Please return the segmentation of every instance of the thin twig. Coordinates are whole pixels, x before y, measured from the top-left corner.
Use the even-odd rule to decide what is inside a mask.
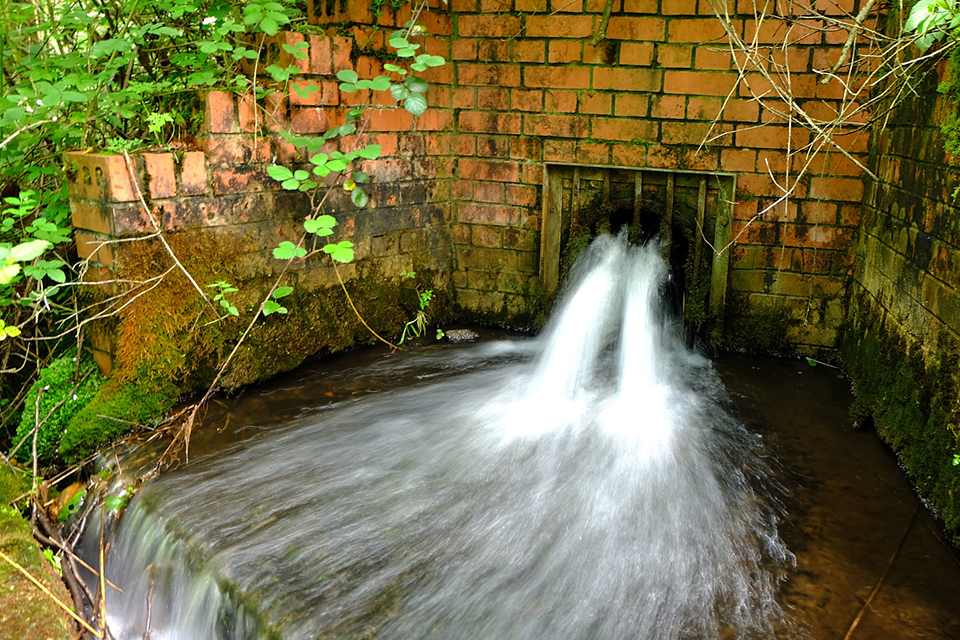
[[[865,612],[879,591],[895,561],[903,547],[917,517],[917,510],[914,510],[913,514],[902,536],[898,545],[891,556],[882,574],[867,599],[863,604],[844,637],[843,640],[850,640],[854,632],[861,620]]]

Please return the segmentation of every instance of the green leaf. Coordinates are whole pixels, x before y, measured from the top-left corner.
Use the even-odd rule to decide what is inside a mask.
[[[279,30],[279,26],[275,18],[268,17],[264,17],[264,19],[260,22],[259,26],[262,31],[268,35],[272,36],[276,34]]]
[[[382,150],[382,146],[377,144],[372,144],[357,150],[357,155],[363,158],[372,160],[380,157]]]
[[[326,169],[331,172],[338,172],[342,171],[347,168],[348,164],[346,160],[335,159],[329,161],[325,166]]]
[[[378,91],[383,91],[388,90],[391,86],[391,82],[389,76],[383,75],[378,76],[371,81],[371,89]]]
[[[351,192],[351,199],[355,206],[359,208],[365,207],[369,200],[367,195],[360,187],[355,187]]]
[[[300,258],[306,256],[306,249],[297,246],[293,243],[289,241],[283,241],[273,250],[273,254],[276,259],[285,260],[289,260],[295,258]]]
[[[424,65],[428,67],[435,67],[442,66],[447,62],[443,57],[427,54],[421,54],[416,57],[416,62]]]
[[[266,168],[268,175],[278,181],[283,181],[288,180],[294,177],[293,172],[287,167],[280,165],[272,165]]]
[[[359,78],[358,74],[352,70],[346,69],[340,71],[336,73],[337,78],[343,82],[350,84],[355,84],[358,82]]]
[[[265,302],[263,308],[263,315],[268,316],[274,313],[286,314],[288,311],[286,308],[275,302],[270,300]]]
[[[316,218],[304,221],[304,227],[307,232],[322,236],[330,235],[333,233],[332,228],[337,225],[336,219],[332,216],[324,214]]]
[[[334,244],[328,244],[323,247],[323,251],[331,256],[332,259],[342,263],[351,263],[354,257],[353,247],[353,243],[349,241],[344,241]]]
[[[390,92],[393,97],[396,101],[400,102],[410,95],[410,91],[407,87],[402,84],[395,84],[390,87]]]
[[[104,499],[104,506],[109,511],[118,511],[125,507],[129,499],[125,496],[109,496]]]
[[[428,90],[429,84],[421,78],[414,76],[404,80],[404,85],[412,92],[422,94]]]
[[[417,117],[423,114],[427,108],[427,102],[425,97],[422,94],[412,93],[403,101],[403,105],[406,110]]]
[[[351,175],[351,179],[356,183],[360,184],[367,183],[370,179],[368,173],[361,171],[354,171]]]
[[[49,248],[53,246],[50,242],[43,240],[34,240],[29,242],[23,243],[10,248],[8,261],[26,262],[31,261],[43,254]]]
[[[285,286],[287,287],[280,287],[276,288],[272,294],[272,298],[276,299],[280,299],[289,295],[293,292],[293,287]]]

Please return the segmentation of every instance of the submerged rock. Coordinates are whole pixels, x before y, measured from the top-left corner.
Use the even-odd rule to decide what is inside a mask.
[[[454,329],[443,332],[448,341],[452,343],[471,342],[479,338],[479,334],[477,332],[467,329]]]

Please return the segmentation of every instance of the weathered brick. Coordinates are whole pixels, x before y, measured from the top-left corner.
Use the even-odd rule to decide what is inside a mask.
[[[510,93],[511,99],[511,106],[513,110],[533,112],[540,111],[543,107],[543,91],[537,90],[512,89]]]
[[[502,243],[502,228],[474,224],[471,230],[472,244],[476,246],[496,248],[500,248]]]
[[[592,93],[586,92],[579,95],[579,106],[578,111],[583,114],[606,115],[611,115],[613,94],[607,93]]]
[[[479,133],[519,134],[521,126],[521,116],[517,114],[505,113],[496,113],[469,111],[462,111],[459,115],[459,126],[461,131],[467,133]]]
[[[541,63],[545,62],[546,58],[547,40],[525,40],[517,40],[512,43],[512,60],[516,62]]]
[[[457,162],[460,177],[466,179],[498,181],[503,182],[519,182],[520,167],[517,162],[461,158]]]
[[[477,58],[479,61],[492,62],[510,62],[510,46],[508,41],[503,40],[483,39],[478,42],[478,51]]]
[[[526,27],[525,36],[531,38],[587,38],[593,34],[593,25],[594,17],[589,15],[562,15],[534,16],[526,17]]]
[[[506,158],[509,154],[509,138],[505,136],[478,136],[477,143],[477,155],[481,157],[495,157]]]
[[[540,139],[533,137],[514,137],[511,141],[510,157],[518,159],[531,160],[540,160],[542,153],[542,145]]]
[[[589,68],[565,67],[528,67],[523,68],[524,87],[541,87],[567,89],[584,89],[590,87],[590,72]]]
[[[93,204],[82,202],[75,200],[71,200],[71,218],[73,226],[77,229],[82,229],[110,236],[114,234],[114,225],[111,210],[107,207],[100,204]]]
[[[216,135],[205,137],[200,139],[201,148],[203,148],[211,165],[233,165],[253,162],[260,163],[269,161],[271,153],[270,141],[264,138],[244,135]]]
[[[651,102],[651,117],[660,118],[683,119],[686,115],[686,96],[681,96],[661,95],[659,96],[654,96]]]
[[[575,116],[526,114],[523,118],[523,131],[525,135],[578,138],[587,137],[589,122],[587,118]]]
[[[705,122],[689,122],[679,123],[671,121],[666,121],[661,124],[661,143],[666,144],[699,145],[712,138],[711,146],[732,146],[732,137],[724,134],[729,132],[731,128],[729,125],[712,126]]]
[[[473,199],[480,202],[493,203],[500,203],[504,201],[504,187],[503,183],[497,182],[475,182],[473,188]]]
[[[158,199],[174,197],[177,192],[173,153],[152,154],[146,152],[143,156],[146,168],[147,178],[149,182],[149,198]]]
[[[701,43],[720,40],[725,42],[726,32],[721,22],[714,18],[684,18],[682,19],[672,19],[669,24],[667,40],[672,43]]]
[[[620,141],[656,141],[659,137],[659,128],[656,122],[627,118],[615,118],[593,117],[591,121],[591,136],[598,139]]]
[[[669,70],[664,72],[663,89],[664,93],[670,93],[692,95],[703,95],[726,96],[736,87],[738,76],[734,73],[687,71]]]
[[[650,66],[653,61],[655,46],[651,43],[625,42],[621,44],[619,61],[621,65],[644,66]]]
[[[507,185],[505,189],[504,200],[507,204],[528,207],[534,207],[537,203],[537,189],[527,185]]]
[[[552,90],[548,90],[544,92],[544,104],[543,111],[546,113],[575,113],[577,108],[578,97],[576,92],[572,91]]]
[[[503,247],[509,249],[524,251],[536,251],[539,247],[539,234],[534,231],[507,228],[503,230]]]
[[[661,66],[667,68],[689,68],[691,64],[694,47],[687,45],[659,44],[656,49],[657,63]]]
[[[206,167],[206,154],[199,152],[187,152],[183,154],[180,166],[180,184],[183,195],[187,196],[206,195],[208,188],[207,174]]]
[[[695,68],[702,70],[729,70],[733,63],[732,55],[728,49],[722,49],[715,47],[698,47],[696,51]]]
[[[853,202],[861,202],[863,195],[863,180],[851,178],[835,178],[815,177],[811,179],[808,197],[811,199],[848,201]]]
[[[784,245],[789,246],[816,247],[814,248],[845,250],[849,248],[853,237],[854,229],[828,226],[798,225],[786,224],[784,228]]]
[[[744,172],[752,172],[756,171],[756,162],[757,152],[750,149],[722,149],[720,159],[720,168],[725,171],[735,172],[739,173]]]
[[[234,96],[231,92],[219,91],[209,91],[204,94],[204,116],[203,131],[213,133],[232,133],[238,131]]]
[[[502,111],[509,111],[509,89],[495,88],[479,88],[477,91],[477,108]],[[463,121],[461,116],[461,122]]]
[[[657,0],[623,0],[623,11],[628,14],[633,13],[645,14],[658,13],[659,9]]]
[[[547,162],[562,162],[569,163],[571,159],[575,157],[576,149],[576,142],[571,140],[552,140],[548,139],[543,141],[543,160]]]
[[[453,153],[458,156],[469,156],[475,154],[476,144],[476,136],[458,135],[453,137]]]
[[[459,15],[458,20],[458,34],[462,37],[484,37],[515,38],[521,34],[521,22],[519,17],[510,15]]]
[[[244,166],[240,167],[213,169],[213,180],[215,193],[219,195],[225,194],[264,191],[277,190],[281,188],[280,183],[269,176],[264,167],[256,166]]]
[[[309,70],[311,74],[320,75],[331,75],[333,72],[333,43],[331,38],[325,36],[314,34],[309,35]]]
[[[548,61],[552,64],[563,64],[581,61],[582,53],[582,43],[577,40],[555,40],[549,42],[548,57]]]
[[[625,93],[619,93],[615,95],[615,102],[614,115],[624,117],[646,117],[649,106],[649,97],[645,95],[641,95]]]
[[[113,267],[115,263],[115,258],[113,248],[110,243],[110,236],[86,233],[78,231],[75,235],[75,241],[77,249],[78,257],[83,260],[89,259],[109,268]]]
[[[668,2],[664,2],[661,10],[664,15],[697,15],[697,0],[669,0]]]
[[[653,41],[663,41],[666,33],[666,22],[663,18],[655,17],[632,17],[616,16],[610,18],[607,29],[607,37],[614,40]]]
[[[504,65],[487,65],[461,64],[457,66],[460,85],[480,85],[504,87],[513,87],[520,86],[521,71],[520,67]]]
[[[461,203],[458,210],[458,219],[462,223],[482,224],[500,226],[516,226],[520,219],[520,210],[517,206],[498,204]]]
[[[327,131],[331,126],[330,116],[325,109],[311,107],[291,108],[291,116],[290,120],[291,128],[294,132],[301,133],[321,133]]]
[[[616,90],[621,91],[627,87],[636,92],[651,92],[660,90],[661,72],[655,69],[630,69],[601,67],[594,70],[593,89],[598,90]]]
[[[461,38],[453,41],[451,47],[451,60],[456,61],[472,61],[477,59],[478,46],[478,40],[474,39]]]
[[[577,163],[584,164],[610,164],[611,145],[607,143],[595,142],[585,142],[581,141],[577,145],[575,158]]]

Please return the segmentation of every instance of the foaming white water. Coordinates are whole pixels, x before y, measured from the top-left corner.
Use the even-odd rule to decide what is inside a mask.
[[[397,355],[378,364],[379,376],[431,368],[430,380],[321,410],[308,410],[282,428],[203,457],[152,482],[134,502],[121,526],[108,569],[111,579],[125,589],[107,597],[118,639],[141,638],[144,632],[148,565],[167,578],[154,594],[165,615],[152,621],[152,637],[165,639],[371,637],[393,640],[438,638],[536,640],[769,638],[784,621],[775,597],[779,570],[791,559],[776,533],[776,511],[763,493],[764,467],[756,451],[761,442],[724,411],[720,384],[707,361],[687,352],[663,322],[658,301],[665,270],[655,247],[629,248],[624,239],[599,238],[585,257],[553,324],[536,341]]]

